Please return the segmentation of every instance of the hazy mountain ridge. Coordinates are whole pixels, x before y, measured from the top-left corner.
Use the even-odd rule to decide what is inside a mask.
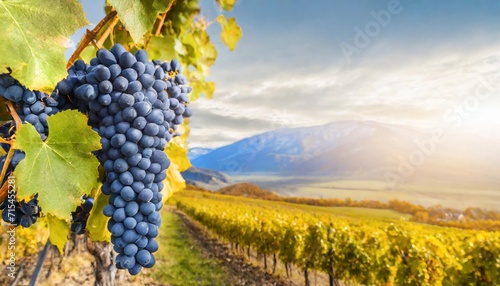
[[[295,128],[287,128],[266,132],[216,149],[192,160],[194,166],[213,169],[235,175],[258,173],[271,173],[288,176],[329,176],[335,178],[382,179],[389,173],[399,175],[406,174],[399,170],[409,164],[414,169],[409,178],[416,180],[424,179],[441,180],[496,180],[500,171],[500,152],[497,147],[500,143],[500,138],[494,137],[487,140],[475,136],[453,134],[448,136],[448,140],[442,143],[432,142],[432,132],[405,126],[373,122],[342,121],[319,126]]]
[[[209,169],[193,167],[193,166],[188,169],[182,173],[183,178],[185,179],[186,183],[213,191],[227,186],[231,184],[231,180],[225,175],[217,171]]]
[[[196,147],[194,148],[190,148],[188,151],[188,157],[190,161],[191,161],[199,157],[209,153],[210,152],[214,150],[211,148]]]

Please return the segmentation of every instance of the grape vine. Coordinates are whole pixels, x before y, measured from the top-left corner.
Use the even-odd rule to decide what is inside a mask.
[[[62,251],[70,232],[87,235],[94,241],[112,242],[118,255],[114,260],[116,267],[128,269],[131,274],[138,274],[142,267],[152,267],[158,244],[155,240],[161,220],[159,212],[166,197],[185,185],[179,173],[189,167],[185,142],[189,127],[184,119],[193,115],[188,103],[203,94],[208,98],[212,97],[215,85],[206,79],[217,53],[206,30],[206,20],[200,15],[199,0],[155,1],[145,6],[139,1],[108,1],[103,9],[108,13],[93,29],[87,31],[68,62],[64,59],[65,43],[76,30],[88,24],[81,4],[75,0],[56,0],[49,8],[44,1],[36,0],[26,5],[7,0],[0,6],[0,17],[8,19],[2,27],[6,32],[2,36],[0,67],[0,104],[7,107],[0,122],[1,170],[0,205],[3,209],[2,216],[9,224],[27,227],[40,220],[49,228],[49,241]],[[232,17],[224,22],[225,16],[221,13],[218,24],[225,25],[220,36],[231,51],[242,33]],[[231,10],[235,2],[216,1],[225,12]],[[170,62],[150,59],[177,59]],[[109,268],[95,271],[113,271]],[[194,49],[197,53],[186,53]]]
[[[500,257],[500,233],[421,225],[409,222],[389,222],[333,215],[327,209],[323,212],[318,209],[301,208],[300,205],[274,202],[190,191],[174,195],[171,199],[178,208],[206,227],[213,233],[234,245],[251,248],[263,255],[277,255],[286,266],[295,265],[304,271],[317,270],[328,274],[333,280],[368,285],[497,285],[500,281],[500,270],[498,257]]]

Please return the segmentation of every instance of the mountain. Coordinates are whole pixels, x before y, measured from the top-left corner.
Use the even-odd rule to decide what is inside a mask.
[[[216,149],[192,160],[193,165],[200,168],[208,168],[234,175],[260,174],[298,177],[303,176],[386,180],[390,177],[417,180],[450,181],[491,181],[498,182],[500,171],[500,141],[497,136],[487,140],[466,132],[460,133],[449,131],[442,141],[436,134],[436,130],[424,130],[406,126],[374,122],[342,121],[319,126],[295,128],[287,128],[266,132]]]
[[[188,157],[190,161],[191,161],[212,151],[214,150],[210,148],[196,147],[194,148],[190,148],[188,152]]]
[[[231,181],[223,174],[217,171],[212,170],[203,168],[191,167],[185,171],[181,173],[186,182],[187,183],[199,187],[213,191],[227,186],[231,184]]]

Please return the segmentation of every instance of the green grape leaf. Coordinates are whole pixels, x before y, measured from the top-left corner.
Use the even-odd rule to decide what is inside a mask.
[[[175,43],[173,38],[167,35],[168,36],[155,37],[157,36],[152,36],[149,42],[147,50],[149,56],[151,60],[156,59],[164,61],[169,61],[176,57],[176,52],[174,48]]]
[[[9,67],[12,71],[12,76],[28,88],[51,92],[58,81],[66,75],[64,54],[71,35],[78,29],[88,24],[81,4],[75,0],[52,0],[48,1],[42,0],[2,0],[0,4],[0,29],[2,33],[0,38],[2,43],[0,47],[0,72],[5,72]]]
[[[96,57],[96,53],[97,51],[95,47],[91,45],[88,45],[80,54],[79,59],[80,59],[87,63],[93,58]]]
[[[50,232],[49,237],[50,242],[57,247],[61,254],[63,252],[64,246],[68,239],[69,231],[69,223],[66,221],[50,214],[48,214],[47,217],[48,227]]]
[[[228,11],[232,10],[233,7],[236,1],[237,0],[218,0],[218,1],[220,5],[224,10]]]
[[[24,151],[27,155],[16,168],[14,173],[17,181],[18,195],[20,199],[26,198],[38,193],[39,203],[44,213],[49,213],[63,219],[69,218],[70,214],[81,202],[80,197],[85,193],[89,193],[97,185],[99,161],[90,152],[100,149],[100,136],[87,125],[87,117],[78,111],[70,110],[58,113],[48,117],[49,136],[44,142],[31,124],[24,124],[16,133],[16,139],[13,148]]]
[[[92,241],[102,241],[109,242],[111,234],[107,229],[107,225],[109,218],[104,216],[102,212],[104,208],[108,203],[109,196],[107,196],[98,191],[96,195],[94,196],[95,200],[94,205],[92,209],[88,218],[86,228]]]
[[[167,1],[153,0],[143,0],[139,1],[135,0],[110,0],[109,3],[116,9],[121,21],[129,32],[135,43],[138,43],[146,32],[152,29],[154,23],[159,13],[165,10],[171,0]]]
[[[242,32],[241,27],[238,26],[234,17],[227,19],[222,15],[217,16],[217,21],[221,26],[222,30],[220,36],[223,43],[232,51],[236,48],[236,44],[242,36]]]

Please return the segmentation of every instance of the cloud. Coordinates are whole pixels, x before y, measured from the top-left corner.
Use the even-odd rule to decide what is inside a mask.
[[[235,69],[242,71],[231,74],[230,79],[226,78],[227,72],[215,74],[213,79],[217,82],[217,89],[213,100],[202,99],[192,104],[196,114],[192,119],[191,146],[202,146],[215,147],[279,127],[293,127],[317,125],[339,120],[372,120],[397,123],[403,123],[416,126],[431,126],[442,119],[444,113],[455,105],[463,102],[464,98],[473,93],[481,79],[498,80],[500,76],[500,45],[493,47],[477,48],[474,52],[438,53],[430,55],[412,55],[419,58],[404,62],[395,62],[393,58],[402,58],[401,54],[390,54],[380,55],[375,61],[349,67],[335,66],[303,73],[287,69],[265,73],[255,72],[261,68],[259,62],[244,68],[235,63]],[[499,102],[489,101],[496,109],[500,111]]]
[[[280,5],[257,1],[242,1],[232,12],[243,29],[244,35],[235,52],[230,53],[221,44],[217,44],[219,54],[210,79],[216,82],[217,86],[213,101],[201,99],[193,104],[194,111],[198,111],[192,119],[191,146],[216,147],[275,128],[309,126],[344,120],[367,120],[406,124],[418,127],[430,127],[443,122],[443,115],[464,101],[484,79],[500,83],[500,46],[497,15],[500,7],[495,1],[485,2],[480,5],[465,2],[452,5],[430,1],[403,1],[404,10],[393,18],[390,24],[347,64],[338,45],[345,41],[352,42],[356,27],[362,28],[374,18],[370,12],[384,9],[388,1],[360,1],[354,5],[351,1],[322,1],[318,6],[296,2],[285,10]],[[476,113],[500,114],[500,102],[490,99],[481,103]]]

